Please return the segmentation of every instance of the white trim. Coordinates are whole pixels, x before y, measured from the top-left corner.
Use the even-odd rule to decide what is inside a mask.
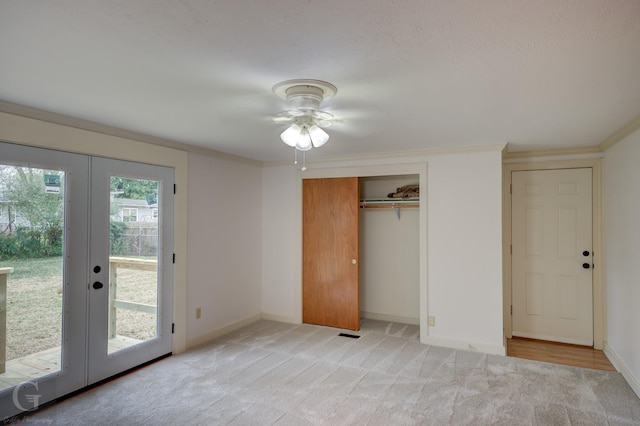
[[[640,398],[640,379],[634,376],[633,372],[631,370],[622,359],[615,351],[614,349],[609,346],[607,342],[605,342],[603,350],[605,354],[613,365],[621,374],[625,379],[636,395]]]
[[[262,313],[257,313],[233,322],[201,335],[187,340],[187,349],[189,349],[209,342],[219,337],[246,326],[262,319]]]
[[[361,177],[417,174],[419,178],[419,184],[422,189],[420,199],[419,232],[419,256],[420,260],[419,270],[420,336],[422,344],[429,331],[427,324],[428,310],[427,255],[427,201],[428,195],[426,191],[428,166],[426,162],[372,165],[353,165],[346,167],[310,169],[304,172],[298,170],[294,198],[296,213],[295,239],[296,243],[295,271],[296,283],[295,287],[296,317],[302,323],[302,183],[303,179],[314,178]]]
[[[454,349],[485,353],[506,356],[506,350],[505,346],[497,346],[480,342],[466,341],[435,337],[428,336],[424,338],[421,338],[421,343],[430,345],[450,348]]]
[[[0,100],[0,111],[5,113],[50,123],[115,137],[129,139],[160,146],[216,158],[227,159],[243,163],[257,165],[262,165],[261,161],[226,153],[212,149],[149,135],[147,134],[123,129],[83,119],[17,104]]]
[[[264,313],[263,311],[262,315],[262,319],[266,320],[279,322],[293,324],[301,324],[301,321],[299,320],[295,317],[278,315],[274,314]]]
[[[185,350],[187,339],[187,272],[186,268],[187,250],[187,232],[188,152],[136,140],[114,136],[39,119],[3,112],[1,110],[7,105],[0,100],[0,140],[7,142],[62,151],[144,163],[175,168],[174,181],[179,189],[174,197],[174,250],[177,259],[174,266],[173,317],[175,328],[173,339],[172,351],[175,355]]]
[[[549,156],[527,157],[522,157],[506,158],[503,160],[503,164],[521,163],[531,163],[547,161],[579,160],[597,158],[603,158],[605,154],[600,152],[598,153],[586,153],[582,154],[562,155]]]
[[[317,166],[319,168],[333,167],[333,163],[338,163],[367,160],[375,161],[371,164],[389,164],[391,159],[421,159],[439,155],[444,155],[503,150],[507,144],[489,144],[491,145],[467,146],[448,148],[440,148],[428,150],[400,151],[357,155],[340,157],[324,158],[313,160],[307,158],[306,165],[309,167]],[[263,163],[263,167],[273,167],[293,164],[289,161],[269,161]],[[383,163],[377,163],[380,159]]]
[[[362,311],[360,313],[361,318],[375,320],[404,324],[415,325],[420,325],[420,318],[415,318],[400,316]]]
[[[513,171],[550,170],[570,168],[592,168],[593,196],[592,200],[593,206],[593,241],[594,263],[597,267],[593,269],[593,345],[595,349],[602,349],[606,336],[606,314],[604,301],[605,297],[603,275],[604,268],[602,224],[603,220],[602,211],[602,159],[598,157],[573,160],[564,158],[559,161],[546,161],[532,162],[523,158],[521,162],[504,164],[504,159],[502,168],[503,176],[503,310],[504,338],[512,337],[512,320],[511,309],[512,287],[512,278],[510,245],[512,244],[511,225],[512,218],[510,189]]]

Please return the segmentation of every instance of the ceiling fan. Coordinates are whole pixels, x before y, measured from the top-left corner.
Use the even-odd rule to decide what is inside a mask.
[[[337,119],[334,115],[326,111],[321,111],[320,106],[323,101],[332,97],[337,93],[337,88],[330,83],[321,80],[303,79],[295,79],[281,82],[273,86],[273,93],[278,97],[286,101],[288,109],[277,114],[271,119],[276,123],[290,123],[289,127],[282,132],[280,136],[283,142],[297,151],[305,152],[313,147],[317,148],[325,144],[330,136],[322,129],[331,125]],[[307,169],[303,165],[303,170]]]

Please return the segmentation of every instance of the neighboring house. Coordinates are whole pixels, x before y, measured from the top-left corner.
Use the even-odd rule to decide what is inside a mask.
[[[157,222],[158,218],[158,208],[157,204],[150,205],[146,200],[119,198],[112,198],[112,204],[116,207],[113,213],[114,219],[125,222]]]
[[[0,193],[0,234],[4,233],[7,234],[15,232],[18,227],[30,226],[30,224],[20,213],[13,202],[7,199]]]

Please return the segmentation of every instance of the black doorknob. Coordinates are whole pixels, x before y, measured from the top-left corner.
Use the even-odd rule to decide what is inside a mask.
[[[590,268],[590,264],[588,263],[583,263],[582,266],[584,269],[588,269]]]
[[[590,252],[585,250],[585,251],[582,252],[583,256],[588,257],[590,254]]]
[[[101,282],[97,281],[93,283],[93,288],[96,289],[100,289],[104,286],[103,285]]]

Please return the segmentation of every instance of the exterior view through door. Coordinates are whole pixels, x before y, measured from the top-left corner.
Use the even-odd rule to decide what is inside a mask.
[[[588,168],[553,170],[519,171],[512,173],[512,334],[516,336],[590,346],[593,346],[593,301],[592,278],[593,259],[592,242],[592,170]]]
[[[0,143],[0,412],[3,418],[35,409],[40,405],[91,384],[171,352],[173,209],[173,169],[9,144]]]

